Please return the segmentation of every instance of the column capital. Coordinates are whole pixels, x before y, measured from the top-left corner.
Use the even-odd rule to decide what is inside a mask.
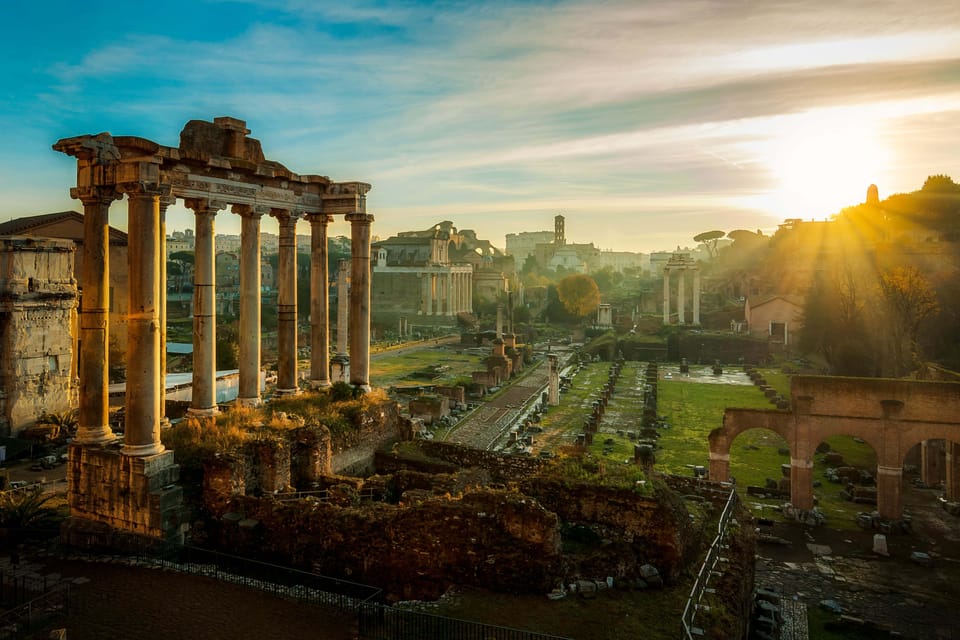
[[[128,196],[128,198],[158,198],[164,195],[165,191],[161,186],[153,182],[137,181],[120,182],[116,186],[117,191]]]
[[[345,220],[349,222],[353,225],[371,225],[374,221],[374,216],[371,214],[354,212],[356,213],[345,214]]]
[[[245,218],[254,218],[259,219],[270,213],[269,207],[239,204],[235,204],[231,206],[231,212]]]
[[[313,226],[318,225],[326,225],[334,221],[334,217],[330,215],[319,212],[309,212],[305,215],[305,219]]]
[[[118,192],[114,186],[91,186],[75,187],[70,189],[70,194],[72,198],[80,200],[83,206],[108,205],[114,201],[122,198],[122,193]]]
[[[226,208],[227,204],[225,202],[206,198],[188,198],[184,200],[185,207],[191,209],[197,214],[204,213],[211,213],[215,214],[219,211]]]

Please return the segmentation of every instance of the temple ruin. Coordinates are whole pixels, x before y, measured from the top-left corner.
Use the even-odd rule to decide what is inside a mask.
[[[700,272],[699,265],[688,256],[684,254],[674,253],[663,269],[663,325],[671,325],[671,278],[673,274],[677,274],[677,325],[686,325],[686,305],[685,284],[687,273],[692,272],[692,325],[700,325]]]
[[[259,141],[250,137],[245,121],[223,116],[211,122],[193,120],[184,125],[177,148],[134,136],[86,135],[59,140],[52,148],[77,159],[77,183],[70,193],[84,205],[83,279],[79,326],[79,424],[68,467],[69,499],[73,520],[101,522],[117,529],[161,537],[177,536],[178,474],[172,451],[165,451],[159,435],[163,413],[166,300],[165,213],[178,198],[195,213],[194,357],[191,414],[204,419],[218,412],[215,395],[215,344],[216,338],[214,221],[217,213],[228,208],[241,217],[239,405],[255,406],[260,403],[260,220],[269,214],[279,221],[278,395],[298,393],[295,226],[302,217],[311,225],[311,387],[329,387],[327,229],[334,216],[342,214],[351,225],[349,382],[369,390],[370,264],[370,232],[373,216],[366,212],[365,197],[371,185],[360,182],[335,182],[321,175],[299,175],[264,157]],[[108,317],[108,211],[112,202],[127,195],[129,311],[126,351],[128,364],[124,443],[120,448],[108,422],[107,348],[110,332]]]

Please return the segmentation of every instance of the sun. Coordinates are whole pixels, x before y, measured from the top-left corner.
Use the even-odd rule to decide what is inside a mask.
[[[799,116],[774,138],[768,165],[773,174],[777,192],[774,198],[782,216],[809,219],[825,219],[844,208],[863,202],[868,186],[880,182],[888,167],[889,153],[882,141],[878,127],[867,119],[847,113],[842,115],[826,114]]]

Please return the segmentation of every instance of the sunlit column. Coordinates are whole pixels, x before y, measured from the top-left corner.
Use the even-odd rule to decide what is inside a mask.
[[[108,216],[110,204],[120,196],[113,187],[86,187],[72,190],[72,195],[82,201],[84,208],[84,238],[82,250],[82,268],[80,272],[81,304],[79,323],[80,340],[79,371],[81,378],[79,401],[78,429],[75,441],[80,444],[93,444],[109,441],[115,438],[109,425],[108,386],[109,290],[109,227]]]
[[[310,282],[311,298],[311,388],[325,388],[331,385],[329,378],[329,337],[328,333],[329,319],[328,253],[327,246],[328,224],[333,221],[333,217],[320,213],[307,215],[311,228],[311,278]]]
[[[373,214],[353,213],[346,216],[347,221],[351,223],[351,282],[350,305],[350,383],[369,391],[370,284],[370,229],[374,218]]]
[[[290,211],[274,209],[270,212],[279,221],[279,257],[278,318],[278,376],[276,394],[281,395],[292,395],[298,393],[297,374],[297,284],[296,261],[296,225],[298,217]]]
[[[346,356],[348,351],[349,325],[349,308],[350,304],[349,287],[350,260],[346,259],[339,260],[338,270],[337,291],[337,352],[338,356]]]
[[[233,205],[232,211],[241,216],[240,297],[239,375],[238,403],[242,406],[257,406],[261,403],[260,386],[261,332],[261,268],[260,223],[262,215],[266,212],[247,205]]]
[[[453,279],[454,275],[452,271],[448,271],[445,275],[444,279],[446,287],[446,305],[445,314],[448,316],[453,316],[455,312],[453,297]]]
[[[159,301],[160,279],[158,258],[160,249],[159,192],[147,185],[135,183],[124,185],[123,190],[128,194],[128,257],[129,303],[127,351],[126,409],[125,439],[122,453],[131,456],[147,456],[160,453],[165,449],[160,440],[160,406],[161,398]]]
[[[214,223],[216,214],[225,204],[204,199],[187,199],[184,204],[195,212],[195,231],[193,341],[192,399],[189,414],[199,417],[210,417],[218,412],[216,401],[216,356],[215,249]]]
[[[176,197],[171,195],[169,185],[163,189],[164,192],[159,201],[160,241],[159,270],[160,274],[160,326],[161,330],[160,353],[161,360],[160,364],[161,384],[160,391],[161,427],[165,428],[170,426],[170,422],[166,415],[165,399],[167,366],[167,298],[168,284],[166,238],[166,214],[168,207],[176,202]]]

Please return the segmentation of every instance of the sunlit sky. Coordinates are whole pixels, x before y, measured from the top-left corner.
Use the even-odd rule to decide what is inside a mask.
[[[606,250],[653,251],[694,244],[692,236],[711,229],[774,229],[784,218],[822,218],[863,200],[869,183],[877,183],[881,196],[918,189],[929,174],[947,173],[960,181],[960,1],[907,2],[851,1],[720,1],[374,2],[299,0],[7,1],[0,12],[0,65],[3,77],[0,122],[5,140],[0,151],[0,220],[82,207],[68,195],[75,182],[75,161],[50,149],[58,138],[103,132],[140,136],[175,147],[185,121],[228,115],[245,120],[268,156],[298,173],[369,182],[368,212],[375,214],[374,234],[384,237],[447,220],[503,247],[505,233],[552,229],[555,214],[565,215],[567,241],[590,242]],[[178,205],[168,213],[168,229],[193,227],[193,214]],[[239,233],[239,218],[224,211],[216,219],[217,233]],[[125,228],[125,203],[114,204],[111,222]],[[331,232],[348,235],[348,224],[338,219]]]

